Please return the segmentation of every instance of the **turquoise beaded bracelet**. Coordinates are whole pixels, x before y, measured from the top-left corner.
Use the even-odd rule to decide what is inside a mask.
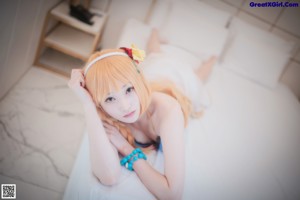
[[[133,166],[134,162],[138,160],[138,159],[142,159],[147,160],[147,158],[140,148],[137,148],[133,150],[132,153],[126,156],[122,159],[121,160],[120,162],[121,166],[125,166],[128,170],[133,171]]]

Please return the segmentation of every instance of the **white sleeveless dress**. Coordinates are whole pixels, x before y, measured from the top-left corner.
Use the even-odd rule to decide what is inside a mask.
[[[167,45],[162,45],[161,47],[162,51],[158,53],[152,53],[147,56],[145,60],[140,65],[146,79],[150,81],[154,81],[160,79],[166,79],[171,81],[175,83],[178,88],[192,101],[193,108],[198,112],[202,111],[210,105],[210,98],[205,88],[203,83],[197,76],[194,72],[197,67],[200,67],[201,59],[197,58],[183,50],[179,49],[179,48]]]

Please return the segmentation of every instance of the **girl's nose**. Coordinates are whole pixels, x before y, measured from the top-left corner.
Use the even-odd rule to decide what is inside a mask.
[[[122,98],[120,102],[120,107],[123,112],[127,112],[131,111],[129,110],[130,108],[130,104],[129,100],[125,99],[127,98]]]

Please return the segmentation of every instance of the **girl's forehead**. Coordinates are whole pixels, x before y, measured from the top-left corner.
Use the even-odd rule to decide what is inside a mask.
[[[125,89],[130,86],[131,86],[133,85],[129,82],[125,82],[117,81],[113,84],[110,84],[110,85],[107,95],[112,95],[110,94],[118,93],[118,92],[123,90],[124,89]]]

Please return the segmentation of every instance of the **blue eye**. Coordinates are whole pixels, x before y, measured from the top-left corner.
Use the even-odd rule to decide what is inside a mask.
[[[131,93],[134,89],[134,87],[129,87],[126,91],[126,93]]]

